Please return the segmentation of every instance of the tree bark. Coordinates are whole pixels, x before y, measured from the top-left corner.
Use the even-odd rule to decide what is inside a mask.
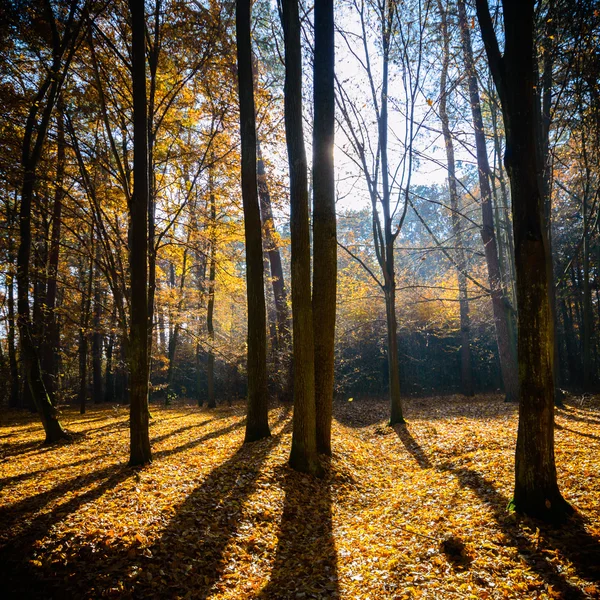
[[[291,467],[299,471],[319,475],[323,472],[317,455],[316,431],[313,320],[311,298],[310,245],[307,163],[303,135],[302,112],[302,65],[298,0],[282,0],[282,17],[285,51],[285,74],[284,97],[286,139],[288,154],[290,184],[291,270],[293,336],[294,384],[294,407],[292,445],[289,463]]]
[[[262,234],[257,182],[255,105],[254,100],[251,37],[251,0],[236,0],[236,27],[241,149],[241,182],[245,237],[248,326],[247,370],[248,378],[248,394],[245,442],[250,442],[270,436],[268,421],[268,403],[266,357],[266,309],[265,305]]]
[[[504,55],[500,52],[487,1],[476,0],[477,12],[490,67],[501,102],[506,133],[505,163],[511,186],[517,281],[519,373],[519,421],[515,462],[515,489],[512,504],[516,511],[549,521],[560,522],[573,512],[573,508],[563,499],[558,487],[554,451],[554,326],[550,303],[548,274],[547,229],[544,222],[544,197],[539,185],[538,134],[535,103],[534,28],[534,0],[503,0],[504,36]]]
[[[334,143],[335,114],[334,75],[334,13],[333,0],[315,0],[314,26],[315,30],[313,158],[313,251],[314,255],[312,308],[313,314],[317,451],[331,456],[331,430],[334,384],[335,338],[337,271],[337,247],[335,202]]]
[[[130,245],[129,254],[131,285],[129,357],[130,367],[130,457],[129,464],[133,466],[146,464],[152,460],[149,437],[148,380],[149,365],[148,358],[148,227],[149,178],[148,159],[148,123],[146,99],[146,52],[144,0],[129,0],[132,26],[132,69],[134,148],[133,167],[134,189],[130,204]]]
[[[495,233],[490,180],[490,171],[476,73],[464,0],[458,0],[457,4],[471,109],[475,136],[482,215],[482,225],[481,236],[483,241],[489,280],[500,363],[505,392],[507,401],[516,401],[518,397],[518,376],[517,357],[511,342],[509,319],[510,303],[503,293],[502,284],[502,275],[499,263],[497,243]]]

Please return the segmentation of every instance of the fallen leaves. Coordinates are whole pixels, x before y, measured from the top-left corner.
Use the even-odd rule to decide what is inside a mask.
[[[50,448],[40,446],[41,432],[33,416],[17,413],[3,414],[0,432],[0,567],[4,584],[3,597],[240,598],[584,598],[599,598],[600,530],[600,417],[597,405],[571,403],[556,415],[557,462],[562,492],[577,508],[581,517],[559,530],[505,512],[511,492],[517,408],[491,396],[468,400],[459,397],[418,399],[407,401],[408,426],[386,427],[387,402],[354,399],[336,404],[333,437],[334,454],[321,481],[294,472],[287,467],[291,430],[291,411],[283,406],[270,411],[273,437],[243,447],[244,411],[242,404],[210,411],[190,406],[152,407],[151,437],[155,462],[143,469],[127,469],[127,408],[100,407],[82,416],[67,408],[62,420],[70,430],[80,434],[74,443]]]

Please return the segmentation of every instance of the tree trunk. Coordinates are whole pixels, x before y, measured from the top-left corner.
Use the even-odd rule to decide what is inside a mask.
[[[92,369],[93,391],[93,400],[96,405],[100,403],[104,400],[102,373],[102,354],[103,338],[101,328],[101,320],[102,308],[100,287],[98,279],[98,273],[96,268],[96,278],[94,296],[94,311],[93,322],[92,345]]]
[[[269,261],[276,319],[275,327],[276,353],[276,369],[281,369],[284,373],[277,373],[278,378],[283,381],[278,387],[278,396],[281,401],[291,400],[292,384],[291,362],[290,358],[291,346],[291,337],[289,313],[283,268],[274,224],[271,199],[259,143],[257,140],[257,173],[258,189],[266,252]]]
[[[448,177],[448,183],[450,199],[452,228],[456,249],[456,259],[459,294],[461,341],[461,382],[463,395],[468,396],[474,396],[470,340],[470,322],[468,294],[466,272],[467,268],[463,244],[463,234],[460,220],[453,139],[450,129],[447,111],[447,101],[449,94],[447,87],[447,76],[450,57],[449,38],[446,12],[440,0],[438,0],[438,7],[441,18],[441,29],[443,48],[443,54],[442,71],[440,79],[440,117],[446,150]]]
[[[286,139],[288,154],[290,182],[291,271],[293,334],[294,386],[294,407],[292,445],[289,463],[291,467],[299,471],[320,475],[322,471],[317,454],[314,361],[313,320],[311,298],[310,243],[307,168],[302,119],[302,65],[298,0],[282,0],[282,17],[285,51],[285,73],[284,96]]]
[[[500,269],[494,224],[490,178],[490,171],[476,73],[464,0],[457,1],[463,49],[475,137],[482,212],[482,228],[481,232],[487,265],[502,377],[507,401],[516,401],[518,397],[518,377],[517,356],[511,345],[510,327],[508,321],[510,317],[510,308],[508,299],[504,296],[502,286],[502,274]]]
[[[41,360],[44,382],[52,397],[55,393],[58,373],[58,359],[60,347],[60,332],[56,313],[57,279],[62,222],[62,204],[64,196],[64,177],[66,157],[65,149],[66,145],[65,140],[64,105],[61,95],[57,104],[57,152],[56,187],[52,217],[52,228],[48,261],[46,294],[43,312],[43,336],[44,342],[41,348]]]
[[[214,340],[215,340],[213,319],[215,299],[216,256],[216,207],[214,194],[212,190],[212,176],[210,176],[209,186],[211,186],[210,200],[211,224],[209,271],[207,313],[206,321],[209,340],[209,344],[207,362],[207,391],[208,397],[207,408],[216,408],[214,376],[214,366],[215,362],[214,351]]]
[[[149,367],[148,358],[148,275],[147,267],[148,249],[148,212],[149,190],[148,147],[148,124],[146,100],[146,55],[144,0],[129,0],[132,26],[132,75],[133,95],[134,159],[133,163],[134,189],[130,204],[130,251],[131,303],[129,351],[130,373],[130,466],[146,464],[152,460],[149,437],[148,380]]]
[[[85,283],[85,276],[83,270],[83,261],[81,268],[81,276],[80,283],[82,291],[80,311],[79,342],[79,397],[80,414],[86,413],[86,404],[88,393],[88,379],[87,375],[88,359],[89,331],[88,331],[94,268],[93,265],[93,258],[90,257],[88,279]],[[93,254],[93,238],[94,232],[92,227],[91,235],[92,239],[91,245]]]
[[[313,314],[317,451],[331,456],[331,430],[334,384],[335,337],[337,271],[337,242],[336,233],[334,151],[335,107],[334,82],[334,15],[333,0],[315,0],[315,28],[313,160],[313,249],[314,255],[312,308]]]
[[[476,0],[477,13],[490,66],[503,110],[507,144],[505,162],[511,186],[517,281],[519,373],[519,421],[515,462],[515,489],[512,504],[516,511],[551,521],[562,521],[574,510],[563,498],[558,487],[554,453],[554,326],[550,304],[548,274],[547,229],[544,222],[544,197],[539,185],[538,136],[535,102],[533,0],[512,1],[504,0],[504,56],[500,52],[488,5],[485,0]]]
[[[7,197],[6,202],[6,216],[8,233],[8,268],[6,276],[7,298],[7,335],[10,375],[10,385],[9,408],[16,408],[21,405],[19,374],[19,368],[17,358],[15,314],[14,287],[14,264],[15,260],[14,251],[14,244],[12,232],[14,214],[10,206],[10,203]]]
[[[248,397],[245,442],[250,442],[270,436],[268,421],[268,405],[266,355],[266,318],[261,221],[257,185],[256,142],[256,132],[252,64],[251,31],[251,0],[236,0],[236,27],[241,148],[241,182],[245,236],[248,325],[247,371],[248,375]]]

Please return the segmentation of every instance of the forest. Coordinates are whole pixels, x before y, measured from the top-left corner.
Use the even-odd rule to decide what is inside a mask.
[[[0,0],[0,585],[2,598],[360,598],[600,598],[600,128],[600,5],[593,0]]]

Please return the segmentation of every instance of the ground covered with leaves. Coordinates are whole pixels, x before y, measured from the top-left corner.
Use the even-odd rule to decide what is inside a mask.
[[[271,409],[272,438],[244,446],[244,405],[211,410],[182,404],[166,408],[152,406],[151,436],[154,462],[143,469],[128,469],[128,407],[92,407],[85,416],[65,408],[62,421],[75,434],[74,442],[46,448],[35,415],[4,412],[0,417],[0,578],[3,598],[330,598],[600,598],[600,401],[571,398],[556,414],[557,463],[561,488],[578,515],[560,529],[506,512],[512,488],[517,406],[504,404],[496,395],[470,399],[455,397],[407,400],[408,426],[386,427],[387,403],[379,400],[337,401],[333,433],[334,456],[326,465],[326,477],[321,481],[291,471],[286,465],[291,441],[291,410],[284,406]]]

